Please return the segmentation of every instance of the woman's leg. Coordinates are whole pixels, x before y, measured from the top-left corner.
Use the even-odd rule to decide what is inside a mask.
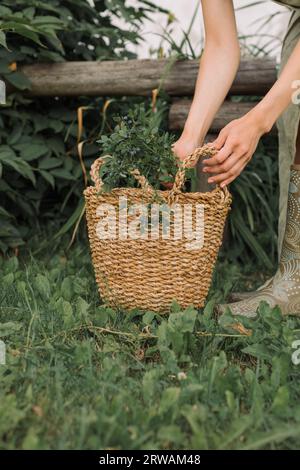
[[[267,302],[272,307],[279,306],[283,314],[289,314],[300,315],[300,124],[298,120],[296,125],[294,125],[294,137],[293,141],[294,153],[294,162],[290,167],[290,173],[287,203],[287,210],[285,228],[279,266],[275,275],[270,283],[245,300],[223,306],[218,307],[219,313],[224,313],[228,306],[232,313],[238,315],[242,315],[251,317],[256,315],[257,310],[261,301]]]
[[[284,227],[279,228],[282,233],[282,243],[284,243],[284,236],[286,224],[286,214],[288,202],[288,190],[290,179],[288,175],[290,174],[290,167],[293,161],[293,164],[298,166],[293,168],[300,170],[300,123],[299,121],[298,132],[296,139],[296,146],[294,156],[294,160],[292,154],[290,156],[286,150],[288,140],[285,134],[285,129],[290,127],[287,122],[286,127],[285,127],[280,124],[279,128],[281,144],[280,159],[281,196],[281,207],[286,206],[286,210],[281,209],[281,220],[284,220]],[[262,286],[255,291],[238,293],[233,293],[228,296],[229,302],[236,302],[248,299],[253,298],[273,282],[273,278],[271,278]],[[285,145],[281,145],[283,141]]]
[[[300,314],[300,106],[291,103],[289,107],[278,120],[279,150],[279,170],[280,190],[278,244],[279,266],[275,276],[261,288],[255,292],[248,294],[246,300],[223,306],[219,306],[218,310],[222,314],[228,306],[234,314],[241,314],[247,316],[255,316],[260,301],[267,301],[271,306],[280,305],[283,313],[295,313]],[[285,65],[300,36],[300,8],[292,12],[287,34],[284,41],[282,52],[281,71]]]
[[[261,301],[267,302],[272,307],[279,306],[283,314],[289,314],[300,315],[300,161],[299,154],[300,146],[297,145],[295,163],[291,165],[288,195],[288,204],[285,231],[281,253],[281,257],[278,269],[271,282],[263,288],[256,292],[256,294],[245,300],[223,306],[218,306],[219,313],[224,313],[228,307],[234,315],[241,315],[251,317],[255,317]],[[300,140],[298,132],[297,140],[297,144]]]

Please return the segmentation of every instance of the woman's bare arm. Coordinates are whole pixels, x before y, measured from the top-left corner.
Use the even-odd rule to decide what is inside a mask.
[[[216,175],[209,178],[209,182],[213,182],[220,183],[222,187],[233,181],[242,171],[252,157],[261,136],[270,130],[277,119],[292,101],[292,97],[298,91],[293,88],[293,84],[300,80],[300,40],[299,40],[283,70],[279,78],[264,98],[248,113],[241,118],[233,121],[226,126],[220,133],[214,144],[219,151],[217,155],[211,159],[207,160],[207,166],[202,170]]]
[[[237,34],[233,4],[232,0],[202,0],[202,5],[205,30],[205,47],[200,62],[200,66],[195,91],[191,107],[180,139],[174,144],[173,151],[178,158],[183,159],[197,147],[202,144],[216,113],[221,105],[229,90],[236,74],[239,64],[240,52]]]

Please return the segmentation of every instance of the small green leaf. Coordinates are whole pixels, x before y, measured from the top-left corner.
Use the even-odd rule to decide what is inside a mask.
[[[287,412],[289,408],[289,402],[290,398],[289,391],[288,387],[286,385],[278,388],[272,404],[272,412],[279,416],[286,416]]]
[[[19,72],[15,72],[7,75],[6,76],[7,81],[11,83],[12,85],[18,89],[22,90],[26,90],[31,89],[31,84],[28,78],[23,74]]]
[[[44,179],[48,182],[53,189],[55,188],[55,180],[52,174],[48,172],[43,170],[39,170],[39,172]]]
[[[18,330],[19,332],[22,327],[22,324],[17,322],[9,321],[5,323],[0,323],[0,338],[3,338],[17,332]]]
[[[178,387],[170,387],[166,389],[165,389],[162,395],[159,408],[159,413],[162,414],[166,413],[168,411],[175,406],[178,406],[178,402],[180,394],[180,388]]]
[[[47,170],[51,169],[56,168],[62,165],[62,160],[58,158],[48,156],[41,159],[40,160],[38,164],[39,169],[43,170]]]
[[[6,36],[4,32],[0,30],[0,45],[4,47],[8,50],[8,48],[6,40]]]
[[[49,281],[47,277],[39,273],[36,277],[34,282],[34,286],[39,294],[45,299],[49,299],[51,291],[51,289]]]
[[[20,155],[23,158],[27,161],[31,161],[37,159],[49,151],[49,149],[45,146],[47,145],[33,143],[33,144],[27,143],[29,144],[22,144],[23,149],[21,150]]]
[[[51,170],[51,174],[56,177],[59,178],[67,180],[75,180],[75,177],[67,170],[63,168],[57,168],[59,169],[55,169]]]

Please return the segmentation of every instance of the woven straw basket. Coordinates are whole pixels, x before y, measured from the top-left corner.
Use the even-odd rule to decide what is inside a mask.
[[[173,301],[176,300],[180,306],[184,308],[192,304],[198,308],[203,307],[210,285],[213,270],[222,238],[225,221],[231,202],[231,196],[227,189],[216,188],[206,193],[182,193],[181,189],[185,180],[185,168],[196,162],[201,157],[211,157],[216,151],[208,145],[198,149],[185,160],[176,175],[172,190],[154,191],[145,178],[136,169],[133,173],[140,185],[141,189],[129,188],[117,188],[108,193],[101,191],[103,183],[98,172],[103,161],[100,157],[91,167],[91,177],[96,186],[90,186],[84,191],[89,240],[96,279],[101,297],[108,305],[128,309],[137,308],[161,312],[168,312]],[[149,204],[158,199],[170,208],[174,203],[182,208],[189,203],[192,208],[191,226],[194,227],[194,208],[200,204],[204,206],[204,242],[201,249],[187,249],[187,239],[173,237],[165,240],[162,236],[161,218],[159,221],[159,235],[157,239],[150,237],[143,239],[122,239],[118,236],[114,239],[105,239],[98,237],[97,226],[100,218],[96,208],[103,204],[109,204],[116,209],[118,228],[119,216],[118,212],[120,197],[128,199],[128,207],[133,204]]]

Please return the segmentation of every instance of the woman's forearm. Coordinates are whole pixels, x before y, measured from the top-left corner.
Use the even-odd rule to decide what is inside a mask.
[[[300,75],[300,41],[299,41],[294,49],[279,78],[263,99],[249,112],[239,119],[233,121],[223,128],[218,137],[213,143],[214,147],[219,150],[216,156],[206,161],[206,165],[203,169],[204,172],[214,174],[207,180],[211,183],[220,183],[222,187],[228,185],[240,174],[251,159],[254,153],[261,136],[267,132],[270,131],[277,119],[292,102],[292,97],[297,91],[292,85],[299,83]]]
[[[263,132],[269,132],[278,118],[284,111],[292,101],[292,97],[295,92],[295,88],[293,88],[293,84],[300,79],[300,40],[299,40],[283,70],[279,78],[270,90],[258,105],[249,113],[257,122],[259,126],[261,126]]]
[[[238,68],[240,55],[237,41],[218,46],[208,43],[205,47],[201,60],[193,101],[183,131],[183,136],[187,137],[196,144],[200,145],[208,131],[214,117],[224,100],[232,84]]]
[[[233,5],[231,0],[202,0],[205,29],[207,35],[204,53],[202,59],[195,94],[189,115],[182,136],[174,145],[175,154],[182,159],[198,145],[201,144],[216,112],[226,95],[236,72],[239,56],[237,44]],[[292,96],[297,93],[295,87],[300,79],[300,40],[296,46],[277,81],[263,99],[249,112],[242,117],[232,121],[222,129],[217,139],[212,143],[218,152],[215,156],[207,160],[202,172],[209,173],[208,183],[219,183],[223,187],[232,182],[243,170],[251,159],[261,136],[270,130],[278,118],[292,101]]]
[[[232,0],[201,0],[202,5],[205,33],[205,42],[204,51],[202,55],[192,104],[181,136],[178,141],[174,144],[173,149],[175,154],[179,159],[183,159],[197,147],[202,144],[216,113],[221,105],[229,90],[236,74],[238,68],[240,57],[240,50],[238,41],[234,10]]]

